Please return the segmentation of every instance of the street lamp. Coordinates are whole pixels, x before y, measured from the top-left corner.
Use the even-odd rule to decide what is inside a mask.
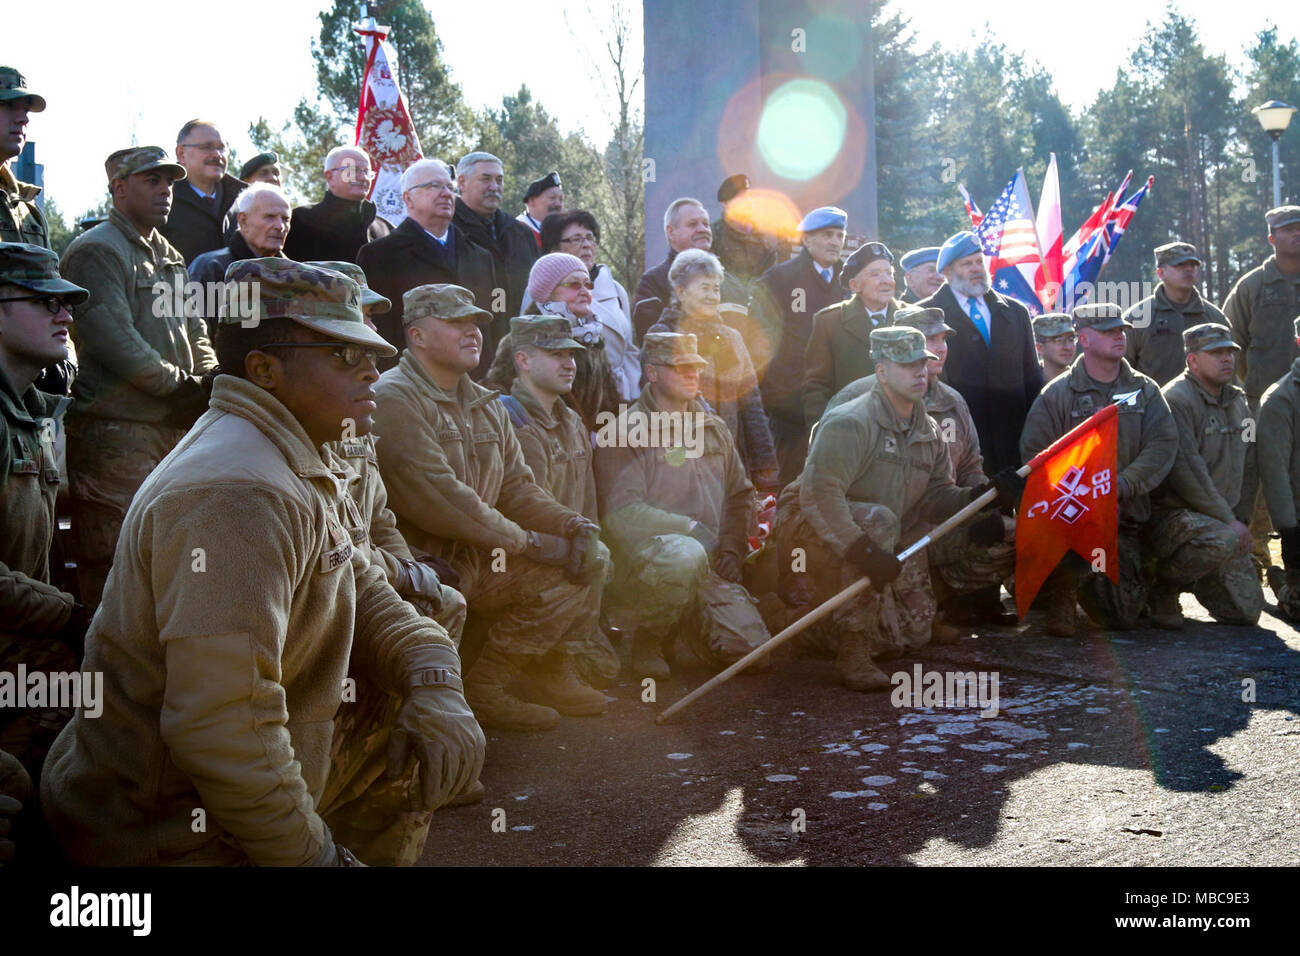
[[[1273,207],[1281,206],[1281,198],[1279,169],[1280,165],[1279,154],[1279,139],[1285,131],[1297,109],[1278,100],[1272,100],[1253,108],[1252,113],[1256,116],[1264,130],[1269,134],[1272,140],[1273,196]]]

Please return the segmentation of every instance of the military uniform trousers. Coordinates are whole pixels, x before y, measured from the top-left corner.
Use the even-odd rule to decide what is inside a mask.
[[[0,707],[0,749],[13,755],[24,765],[33,781],[37,783],[44,759],[54,739],[73,715],[72,707],[5,707]],[[17,678],[19,664],[23,665],[28,676],[38,671],[44,674],[75,672],[81,670],[75,652],[65,644],[48,636],[37,636],[0,632],[0,672],[7,672]]]
[[[1188,509],[1171,509],[1156,512],[1146,529],[1146,544],[1154,578],[1192,592],[1209,613],[1220,623],[1253,625],[1257,623],[1264,604],[1264,597],[1259,577],[1250,555],[1238,555],[1238,536],[1228,525],[1208,515]]]
[[[78,580],[82,603],[93,609],[99,605],[124,518],[135,493],[148,475],[187,432],[164,423],[157,424],[122,420],[81,417],[67,421],[67,453],[74,539],[77,549]]]
[[[1035,603],[1044,605],[1060,601],[1079,602],[1095,625],[1108,630],[1127,630],[1135,628],[1146,606],[1149,589],[1143,570],[1142,526],[1121,516],[1118,529],[1119,581],[1118,586],[1104,573],[1093,570],[1090,564],[1074,552],[1067,553],[1043,584]]]
[[[1007,539],[988,548],[972,544],[962,528],[958,528],[927,547],[928,558],[932,583],[941,601],[956,593],[967,592],[1000,585],[1013,576],[1016,562],[1013,519],[1004,518],[1004,527],[1011,526]]]

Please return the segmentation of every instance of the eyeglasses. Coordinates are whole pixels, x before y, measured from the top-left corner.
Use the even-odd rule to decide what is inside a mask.
[[[427,188],[450,193],[454,195],[458,193],[455,183],[449,182],[444,183],[434,182],[428,182],[409,187],[410,191]]]
[[[578,289],[580,286],[589,290],[594,289],[594,283],[590,280],[578,280],[574,279],[559,283],[556,288],[573,289]]]
[[[340,345],[336,343],[324,342],[284,342],[282,343],[269,343],[258,347],[259,350],[270,348],[328,348],[333,350],[332,354],[341,359],[347,367],[352,368],[358,367],[363,360],[368,360],[374,365],[382,355],[378,350],[369,349],[357,344],[348,344]]]
[[[42,303],[48,312],[52,315],[57,315],[64,309],[70,310],[69,306],[59,295],[35,295],[1,299],[0,302],[12,302],[33,301]]]
[[[597,241],[596,235],[589,233],[571,236],[560,239],[560,244],[580,245],[587,244],[596,245]]]
[[[223,143],[218,142],[216,143],[183,143],[178,145],[196,149],[206,152],[214,152],[225,155],[228,151],[228,147]]]

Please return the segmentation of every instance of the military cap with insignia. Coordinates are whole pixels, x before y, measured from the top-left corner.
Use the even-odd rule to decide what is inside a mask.
[[[1300,205],[1283,205],[1272,209],[1266,212],[1265,217],[1270,232],[1278,228],[1300,221]]]
[[[717,193],[717,201],[724,204],[752,187],[747,174],[736,174],[726,178],[719,187]]]
[[[901,364],[909,364],[925,359],[938,359],[937,355],[926,348],[926,336],[918,329],[906,326],[891,326],[872,330],[870,334],[871,357],[875,361],[889,361]]]
[[[668,365],[672,366],[691,365],[707,366],[709,362],[698,354],[696,335],[688,333],[648,333],[644,337],[641,353],[643,365]]]
[[[1077,305],[1071,312],[1075,330],[1092,329],[1100,331],[1107,331],[1122,327],[1133,328],[1132,324],[1123,318],[1123,310],[1113,302]]]
[[[940,247],[925,247],[913,250],[904,254],[899,261],[900,267],[906,272],[930,262],[935,262],[938,258],[940,251]]]
[[[490,322],[493,317],[491,313],[476,306],[473,293],[469,290],[452,284],[426,284],[407,291],[403,296],[403,325],[409,325],[421,318],[430,317],[446,320],[471,317],[480,325]]]
[[[945,323],[943,309],[935,307],[901,309],[895,314],[894,325],[917,329],[927,338],[940,334],[947,335],[952,335],[956,331]]]
[[[261,168],[278,163],[278,155],[274,152],[264,152],[258,154],[242,165],[239,174],[239,179],[245,180],[254,173]]]
[[[1062,335],[1075,333],[1075,326],[1071,316],[1064,313],[1043,313],[1033,318],[1031,322],[1035,338],[1040,341],[1045,341]]]
[[[1229,328],[1219,323],[1210,322],[1199,324],[1183,331],[1183,341],[1186,354],[1195,352],[1226,348],[1230,348],[1239,351],[1240,347],[1233,339]]]
[[[390,300],[369,288],[368,283],[364,270],[357,264],[344,261],[311,261],[306,264],[338,272],[352,279],[361,287],[361,305],[363,310],[372,309],[376,312],[381,313],[390,311],[392,304]]]
[[[169,159],[166,152],[158,146],[145,146],[143,147],[132,147],[116,151],[109,156],[105,162],[105,168],[109,181],[127,177],[134,174],[155,170],[161,170],[169,173],[174,181],[184,180],[187,176],[185,168]]]
[[[1154,249],[1155,266],[1159,268],[1176,265],[1189,261],[1202,262],[1196,249],[1192,244],[1180,241],[1175,241],[1159,246]]]
[[[512,348],[529,345],[545,350],[558,350],[583,349],[583,345],[572,337],[572,327],[566,318],[551,316],[529,315],[515,317],[510,320],[510,342]]]
[[[223,324],[247,323],[252,319],[288,318],[301,325],[333,338],[375,350],[385,357],[396,355],[398,350],[366,325],[361,310],[361,289],[358,283],[341,273],[279,257],[267,257],[236,261],[229,266],[225,274],[225,282],[251,284],[255,292],[253,296],[229,296],[226,301],[251,301],[255,309],[254,316],[234,314],[223,307],[219,322]]]
[[[843,209],[833,206],[823,206],[815,209],[808,213],[799,224],[798,228],[801,233],[807,233],[826,228],[834,228],[845,229],[847,225],[847,214]]]
[[[60,277],[58,269],[59,255],[48,249],[30,243],[0,243],[0,284],[11,284],[34,292],[57,295],[68,303],[74,305],[81,304],[89,298],[89,291]]]
[[[841,272],[840,280],[846,289],[849,280],[856,277],[860,271],[875,261],[883,260],[893,264],[894,260],[893,254],[883,242],[871,241],[861,245],[846,259]]]
[[[557,171],[552,171],[544,176],[528,185],[523,198],[525,202],[543,193],[547,190],[552,188],[561,187],[562,185]]]
[[[27,82],[25,78],[17,69],[7,66],[0,66],[0,101],[10,101],[24,98],[28,99],[28,112],[40,112],[46,109],[47,104],[43,97],[27,89]]]

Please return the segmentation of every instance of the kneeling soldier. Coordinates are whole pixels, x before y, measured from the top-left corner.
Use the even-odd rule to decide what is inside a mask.
[[[1300,359],[1296,359],[1287,373],[1264,393],[1261,399],[1258,428],[1262,439],[1257,445],[1259,479],[1269,515],[1280,536],[1284,569],[1269,568],[1269,583],[1277,598],[1282,613],[1291,621],[1300,621],[1300,529],[1297,515],[1300,510]],[[1300,347],[1300,317],[1294,321],[1295,344]]]

